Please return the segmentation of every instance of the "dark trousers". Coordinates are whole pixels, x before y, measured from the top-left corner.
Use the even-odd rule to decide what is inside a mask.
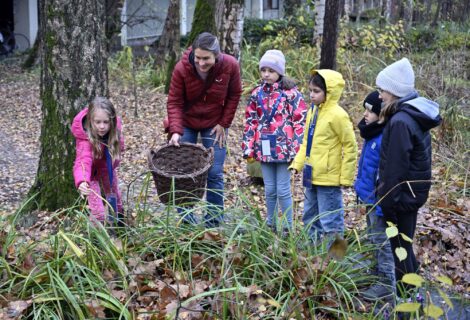
[[[416,259],[413,249],[413,243],[404,240],[400,234],[390,239],[391,246],[394,258],[396,281],[399,282],[406,273],[417,273],[419,268],[419,264]],[[417,219],[417,211],[415,212],[384,212],[384,214],[386,221],[390,221],[397,225],[398,231],[399,233],[403,233],[411,239],[413,239],[415,234]],[[401,247],[405,249],[407,253],[407,257],[402,261],[399,260],[395,252],[397,247]],[[405,290],[409,289],[405,284]]]

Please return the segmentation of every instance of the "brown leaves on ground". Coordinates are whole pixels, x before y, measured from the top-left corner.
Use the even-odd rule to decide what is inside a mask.
[[[23,73],[14,65],[0,64],[0,72],[18,75],[0,79],[0,166],[0,215],[12,214],[33,182],[36,172],[38,158],[41,111],[39,96],[39,76],[33,73]],[[453,280],[457,291],[464,294],[470,279],[470,237],[469,218],[470,200],[463,196],[465,189],[464,179],[457,175],[447,177],[448,164],[438,158],[434,162],[434,178],[439,181],[446,179],[445,183],[435,183],[428,202],[419,215],[415,244],[418,258],[427,278],[433,280],[440,275],[447,275]],[[194,254],[191,259],[193,281],[189,281],[189,274],[174,274],[167,258],[146,261],[141,257],[127,257],[131,288],[139,296],[128,306],[140,314],[137,319],[163,319],[167,315],[177,315],[182,319],[211,319],[211,314],[206,310],[220,311],[221,302],[213,297],[204,298],[203,293],[217,287],[222,279],[206,277],[208,273],[219,274],[220,263],[199,254]],[[149,149],[164,143],[166,138],[161,124],[166,112],[166,96],[147,88],[139,88],[138,92],[140,104],[137,108],[138,117],[134,115],[134,98],[130,90],[111,83],[111,98],[123,119],[126,149],[119,172],[121,182],[120,186],[130,204],[138,200],[139,184],[143,184],[143,176],[147,171],[147,153]],[[246,172],[246,164],[241,155],[240,146],[243,128],[243,98],[228,137],[228,153],[224,170],[225,172],[227,196],[226,207],[232,207],[239,199],[235,196],[240,189],[252,203],[254,209],[264,214],[264,191],[262,185],[251,185]],[[276,302],[255,286],[245,289],[247,309],[253,311],[261,317],[272,308],[277,308]],[[300,263],[292,272],[295,283],[308,297],[310,284],[304,279],[311,279],[322,269],[322,262],[307,260]],[[31,228],[18,231],[26,242],[32,242],[48,235],[55,227],[48,212],[38,212],[37,221]],[[345,189],[346,227],[362,229],[365,224],[364,210],[357,208],[353,189]],[[31,301],[6,301],[0,299],[0,309],[6,310],[7,317],[14,318],[30,305]],[[301,219],[303,200],[300,175],[293,177],[295,219]],[[7,246],[0,230],[0,248],[8,251],[1,253],[11,262],[16,260],[15,246]],[[243,267],[244,255],[234,247],[230,253],[233,267]],[[223,242],[223,237],[218,232],[206,232],[200,236],[202,241]],[[109,280],[110,292],[121,302],[127,301],[129,294],[118,288],[113,288]],[[25,273],[32,269],[34,258],[27,255],[24,260],[17,262]],[[98,317],[103,317],[103,310],[91,299],[86,305]],[[337,301],[329,298],[329,288],[325,288],[323,304],[335,308]],[[160,206],[155,189],[151,189],[149,204]],[[110,270],[103,274],[104,279],[112,279],[116,276]],[[43,254],[46,260],[48,249],[43,247]]]

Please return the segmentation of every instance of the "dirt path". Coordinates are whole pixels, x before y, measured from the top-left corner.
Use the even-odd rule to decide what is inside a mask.
[[[12,142],[8,135],[0,128],[0,187],[0,211],[14,209],[19,204],[33,182],[37,168],[38,158],[22,150],[14,141]]]

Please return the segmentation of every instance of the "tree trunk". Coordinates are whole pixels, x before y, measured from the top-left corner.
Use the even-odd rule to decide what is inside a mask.
[[[385,19],[388,23],[389,22],[392,20],[392,0],[386,0],[385,3],[385,9],[384,13]]]
[[[21,66],[23,70],[27,70],[31,69],[34,64],[35,64],[37,59],[40,54],[40,50],[42,38],[40,30],[38,30],[34,44],[30,52],[29,52],[27,57]]]
[[[438,0],[438,1],[434,17],[433,21],[431,25],[434,26],[438,25],[437,24],[438,18],[439,20],[439,15],[441,10],[442,2],[444,0]]]
[[[178,56],[180,49],[180,40],[181,36],[180,31],[180,7],[179,0],[170,0],[168,11],[163,30],[157,45],[156,52],[154,67],[162,66],[167,59],[168,55],[173,55],[176,57]]]
[[[336,49],[338,34],[339,3],[339,0],[330,0],[326,2],[324,25],[324,32],[321,45],[321,49],[320,68],[324,69],[336,69],[336,55],[337,49]]]
[[[447,21],[451,20],[452,4],[452,0],[444,0],[442,3],[441,10],[442,8],[441,17]]]
[[[209,32],[216,36],[217,32],[215,14],[216,2],[221,0],[197,0],[195,9],[194,14],[191,31],[188,37],[188,46],[192,44],[192,43],[200,33],[205,32]]]
[[[120,48],[120,37],[118,36],[121,30],[121,12],[122,4],[123,0],[105,0],[106,4],[105,12],[106,16],[106,21],[105,19],[106,27],[105,25],[106,32],[107,48],[107,52],[111,52],[114,48],[116,50]]]
[[[426,21],[430,21],[432,17],[431,18],[431,14],[432,10],[431,11],[432,5],[432,0],[424,0],[424,5],[425,11],[424,9],[423,20],[422,18],[421,22]]]
[[[359,1],[356,14],[356,23],[360,23],[361,15],[364,10],[364,0],[359,0]]]
[[[350,15],[352,11],[352,5],[351,0],[345,0],[344,3],[344,16],[346,19],[346,21],[349,21],[350,19]]]
[[[327,0],[315,0],[315,26],[313,38],[313,43],[319,43],[323,34],[325,11],[325,1]]]
[[[404,14],[405,26],[405,30],[409,30],[412,26],[413,20],[413,0],[407,0],[407,1],[404,5]]]
[[[232,55],[238,59],[240,55],[241,49],[241,45],[243,34],[243,26],[244,4],[244,0],[225,0],[224,10],[222,15],[223,19],[222,24],[220,29],[219,37],[221,45],[221,50],[228,54]]]
[[[66,0],[41,0],[40,5],[40,27],[43,37],[41,63],[42,64],[40,94],[42,102],[42,120],[40,140],[41,145],[39,164],[35,182],[28,195],[36,195],[35,201],[28,209],[38,208],[51,211],[73,205],[78,196],[73,180],[72,169],[75,156],[74,147],[74,140],[70,130],[71,123],[75,115],[96,95],[108,96],[107,75],[107,62],[105,24],[105,9],[104,2],[91,0],[72,1]]]

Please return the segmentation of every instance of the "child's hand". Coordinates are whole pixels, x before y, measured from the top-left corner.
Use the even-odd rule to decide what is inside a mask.
[[[294,175],[298,174],[298,171],[296,169],[292,168],[290,170]]]
[[[83,196],[88,196],[90,194],[91,190],[87,182],[82,182],[79,186],[79,188],[78,189],[82,197]]]

